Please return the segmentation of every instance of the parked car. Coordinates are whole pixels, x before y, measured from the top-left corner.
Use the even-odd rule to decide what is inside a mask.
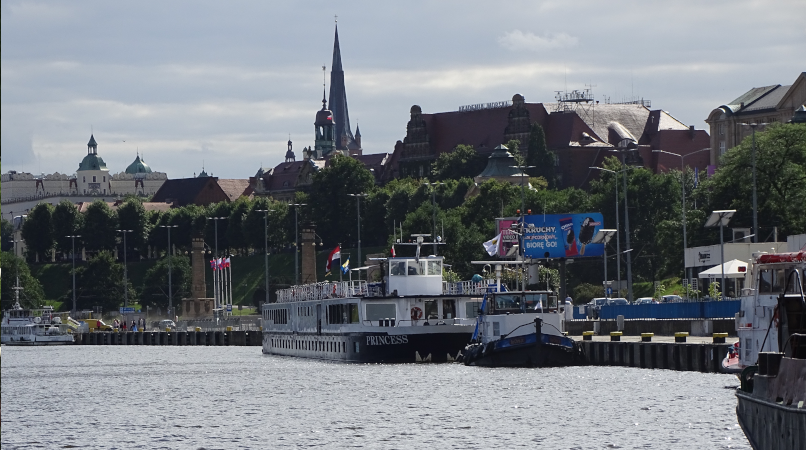
[[[160,321],[158,327],[159,331],[166,331],[166,329],[170,328],[170,330],[174,331],[176,330],[176,326],[173,320],[167,319],[165,319]]]
[[[663,303],[669,303],[682,302],[683,300],[681,296],[675,295],[664,295],[666,296],[662,296],[660,302]]]
[[[641,297],[634,302],[634,304],[638,305],[645,304],[656,304],[659,303],[653,299],[655,298],[649,297]]]
[[[610,298],[612,299],[608,299],[606,304],[609,306],[620,306],[627,305],[630,303],[624,298]]]

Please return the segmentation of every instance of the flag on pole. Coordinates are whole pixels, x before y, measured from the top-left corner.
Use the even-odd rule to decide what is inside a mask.
[[[330,274],[333,261],[337,261],[340,260],[340,246],[337,246],[330,254],[327,261],[326,268],[326,274]]]
[[[503,233],[499,233],[499,234],[490,240],[483,243],[485,249],[490,256],[499,255],[500,246],[499,244]]]
[[[396,255],[394,244],[393,244],[391,248],[391,257],[395,257]]]
[[[230,266],[230,257],[227,257],[224,261],[224,268],[229,268]]]
[[[346,274],[349,272],[350,268],[349,263],[350,265],[350,261],[348,256],[344,264],[342,264],[342,274]]]
[[[212,270],[215,270],[216,268],[215,260],[211,260],[210,262],[210,266]]]

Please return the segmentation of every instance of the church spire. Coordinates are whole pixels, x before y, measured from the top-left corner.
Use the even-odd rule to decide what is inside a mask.
[[[331,80],[329,100],[329,110],[333,112],[333,117],[335,128],[335,134],[336,148],[340,150],[346,150],[355,146],[355,141],[350,126],[345,87],[344,82],[344,74],[342,64],[338,34],[338,29],[336,24],[333,52],[333,57],[331,69]]]

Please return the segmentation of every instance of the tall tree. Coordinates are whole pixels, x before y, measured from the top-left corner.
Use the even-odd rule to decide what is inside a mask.
[[[82,241],[87,250],[93,251],[112,250],[116,244],[117,232],[115,231],[117,226],[117,218],[115,212],[111,210],[106,203],[100,200],[95,200],[87,209],[84,218],[83,226],[81,231]]]
[[[54,237],[57,250],[64,254],[68,254],[72,251],[73,245],[73,240],[67,236],[77,235],[82,228],[83,218],[76,207],[70,200],[64,199],[54,207],[53,217]],[[79,239],[78,246],[82,243]],[[76,251],[80,250],[79,246]]]
[[[44,302],[44,293],[40,283],[36,278],[31,275],[28,264],[21,258],[16,257],[12,253],[3,251],[0,257],[0,266],[2,269],[2,283],[1,281],[2,292],[0,296],[2,299],[2,310],[6,310],[11,308],[15,300],[15,290],[17,274],[19,272],[19,279],[21,290],[19,294],[20,302],[21,306],[25,307],[34,308],[40,307]]]
[[[759,241],[764,241],[774,226],[784,235],[806,233],[806,216],[801,205],[806,205],[806,124],[772,124],[765,131],[756,133],[756,169],[758,209]],[[701,199],[706,201],[709,209],[737,209],[730,225],[752,227],[752,139],[749,135],[742,143],[724,154],[715,175],[701,184],[698,193]]]
[[[544,130],[540,124],[535,122],[531,125],[526,158],[526,165],[535,166],[529,173],[533,176],[537,177],[541,177],[545,179],[549,189],[555,189],[557,186],[556,161],[556,155],[548,149],[546,142]]]
[[[168,274],[169,270],[168,257],[161,259],[145,273],[141,290],[140,303],[143,307],[160,308],[166,311],[168,304]],[[189,297],[192,274],[189,257],[181,256],[174,256],[171,260],[171,292],[174,308],[181,306],[181,299]]]
[[[122,305],[124,298],[123,275],[124,270],[123,265],[115,260],[111,252],[107,251],[100,251],[83,266],[77,269],[77,300],[78,308],[86,310],[98,306],[102,307],[104,311],[115,311]],[[129,280],[128,283],[129,299],[133,301],[137,296]]]
[[[22,237],[25,241],[29,253],[29,257],[34,258],[38,256],[44,262],[47,253],[54,247],[53,214],[54,207],[48,203],[40,203],[29,213],[23,224],[22,231]]]
[[[319,171],[314,175],[309,197],[310,205],[310,210],[317,224],[317,232],[322,238],[326,246],[334,246],[338,243],[353,245],[357,244],[356,199],[347,194],[365,194],[370,192],[374,186],[375,180],[371,172],[361,163],[353,158],[337,155],[329,161],[329,166]]]
[[[245,197],[240,197],[232,204],[230,214],[228,218],[227,236],[227,240],[232,251],[239,250],[245,250],[248,245],[244,233],[243,223],[247,215],[251,208],[251,200]]]
[[[13,248],[13,243],[11,242],[13,239],[13,225],[8,221],[2,218],[2,251],[11,251]]]
[[[146,216],[146,212],[141,200],[135,197],[130,197],[118,208],[117,212],[120,229],[133,230],[126,235],[127,254],[129,258],[136,257],[135,248],[140,254],[144,253],[144,249],[148,232],[148,224]],[[123,238],[120,243],[123,243]]]
[[[440,154],[433,164],[431,174],[435,180],[440,181],[449,179],[472,178],[480,174],[487,162],[485,158],[479,156],[473,146],[469,145],[459,144],[450,152]]]

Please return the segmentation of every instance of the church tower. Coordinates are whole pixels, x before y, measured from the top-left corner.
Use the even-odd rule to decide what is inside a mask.
[[[296,161],[295,160],[295,155],[292,149],[292,141],[289,139],[287,143],[287,152],[285,156],[285,162],[287,163]]]
[[[326,100],[323,93],[323,97],[322,101],[323,105],[321,110],[317,112],[315,123],[315,144],[312,157],[315,159],[321,159],[336,151],[336,143],[334,137],[334,124],[333,113],[326,108]]]
[[[350,126],[344,79],[344,73],[341,59],[337,25],[336,25],[332,64],[331,71],[331,80],[329,100],[329,108],[333,113],[333,119],[335,127],[336,148],[342,151],[346,154],[355,154],[360,148],[353,135]]]

